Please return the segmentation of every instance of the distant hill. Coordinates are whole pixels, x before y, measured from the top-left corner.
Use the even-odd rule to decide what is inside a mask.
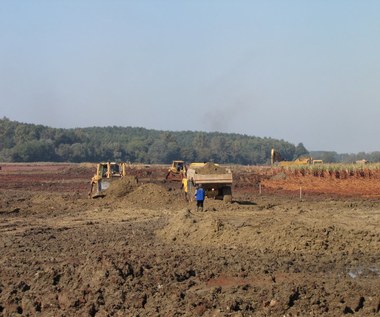
[[[212,132],[183,131],[177,132],[163,131],[134,127],[100,127],[65,129],[53,128],[41,125],[21,123],[4,117],[0,122],[0,161],[7,162],[80,162],[115,161],[126,161],[144,163],[169,163],[173,160],[180,159],[190,162],[199,161],[212,161],[222,163],[252,165],[269,163],[271,148],[275,147],[280,153],[282,158],[286,160],[293,160],[297,155],[308,153],[301,143],[297,146],[285,141],[238,134],[232,134]]]

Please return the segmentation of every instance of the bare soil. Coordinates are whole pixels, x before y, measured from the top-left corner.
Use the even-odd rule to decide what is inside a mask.
[[[206,198],[204,212],[196,212],[195,201],[186,202],[179,184],[164,181],[168,166],[131,166],[128,170],[130,177],[112,182],[104,198],[88,199],[90,180],[95,170],[91,164],[1,164],[0,177],[0,316],[283,316],[380,316],[380,179],[377,175],[341,178],[327,176],[291,175],[282,170],[237,166],[231,167],[234,179],[232,204]]]

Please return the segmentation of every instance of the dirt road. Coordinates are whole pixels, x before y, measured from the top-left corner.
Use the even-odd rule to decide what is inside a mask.
[[[288,178],[289,191],[285,180],[270,176],[235,168],[234,175],[234,201],[228,204],[215,200],[205,200],[205,212],[196,212],[194,202],[185,202],[177,184],[162,183],[166,170],[154,166],[130,170],[142,180],[136,187],[121,195],[117,183],[112,183],[106,198],[93,200],[87,198],[88,184],[94,169],[81,165],[64,165],[5,165],[0,172],[0,248],[1,252],[0,293],[0,316],[345,316],[380,316],[380,202],[375,193],[359,195],[356,191],[349,195],[337,192],[336,180],[331,180],[330,192],[323,187],[324,193],[307,191],[301,202],[296,191],[299,181]],[[262,195],[258,194],[258,183],[264,184]]]

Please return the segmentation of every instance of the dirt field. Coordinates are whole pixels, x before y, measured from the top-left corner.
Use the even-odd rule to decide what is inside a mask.
[[[162,166],[133,166],[128,171],[130,175],[138,177],[140,183],[134,184],[128,177],[121,182],[113,182],[104,199],[88,200],[89,181],[95,169],[87,164],[1,164],[0,177],[0,248],[1,252],[0,293],[0,316],[249,316],[380,316],[380,177],[376,176],[343,178],[290,175],[283,170],[234,166],[233,203],[205,199],[205,212],[195,212],[195,202],[188,203],[184,200],[178,184],[163,182],[167,170]]]

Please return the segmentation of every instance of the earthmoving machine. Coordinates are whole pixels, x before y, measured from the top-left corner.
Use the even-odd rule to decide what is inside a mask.
[[[272,148],[271,153],[271,164],[272,166],[276,164],[279,166],[286,167],[284,166],[301,165],[322,164],[323,164],[323,160],[315,160],[310,156],[301,156],[296,159],[292,161],[283,161],[279,152],[278,152]]]
[[[183,178],[186,177],[186,169],[185,162],[181,160],[174,160],[171,165],[167,172],[166,179],[172,181],[182,181]]]
[[[310,157],[304,156],[306,157],[300,157],[292,161],[281,161],[277,164],[280,166],[284,166],[299,165],[308,165],[312,164],[312,158]]]
[[[101,162],[96,165],[96,174],[92,177],[91,182],[91,188],[89,194],[89,198],[95,198],[103,196],[101,192],[108,188],[111,180],[114,178],[120,178],[126,175],[126,163],[122,162],[121,163],[109,162]]]
[[[271,150],[271,165],[273,166],[276,162],[280,162],[282,159],[280,153],[273,148]]]
[[[227,168],[221,167],[220,165],[210,162],[206,163],[191,163],[188,168],[186,176],[188,180],[189,190],[190,195],[194,194],[195,189],[198,185],[202,185],[205,191],[208,198],[218,199],[222,199],[226,202],[232,202],[232,186],[233,178],[231,170]]]

